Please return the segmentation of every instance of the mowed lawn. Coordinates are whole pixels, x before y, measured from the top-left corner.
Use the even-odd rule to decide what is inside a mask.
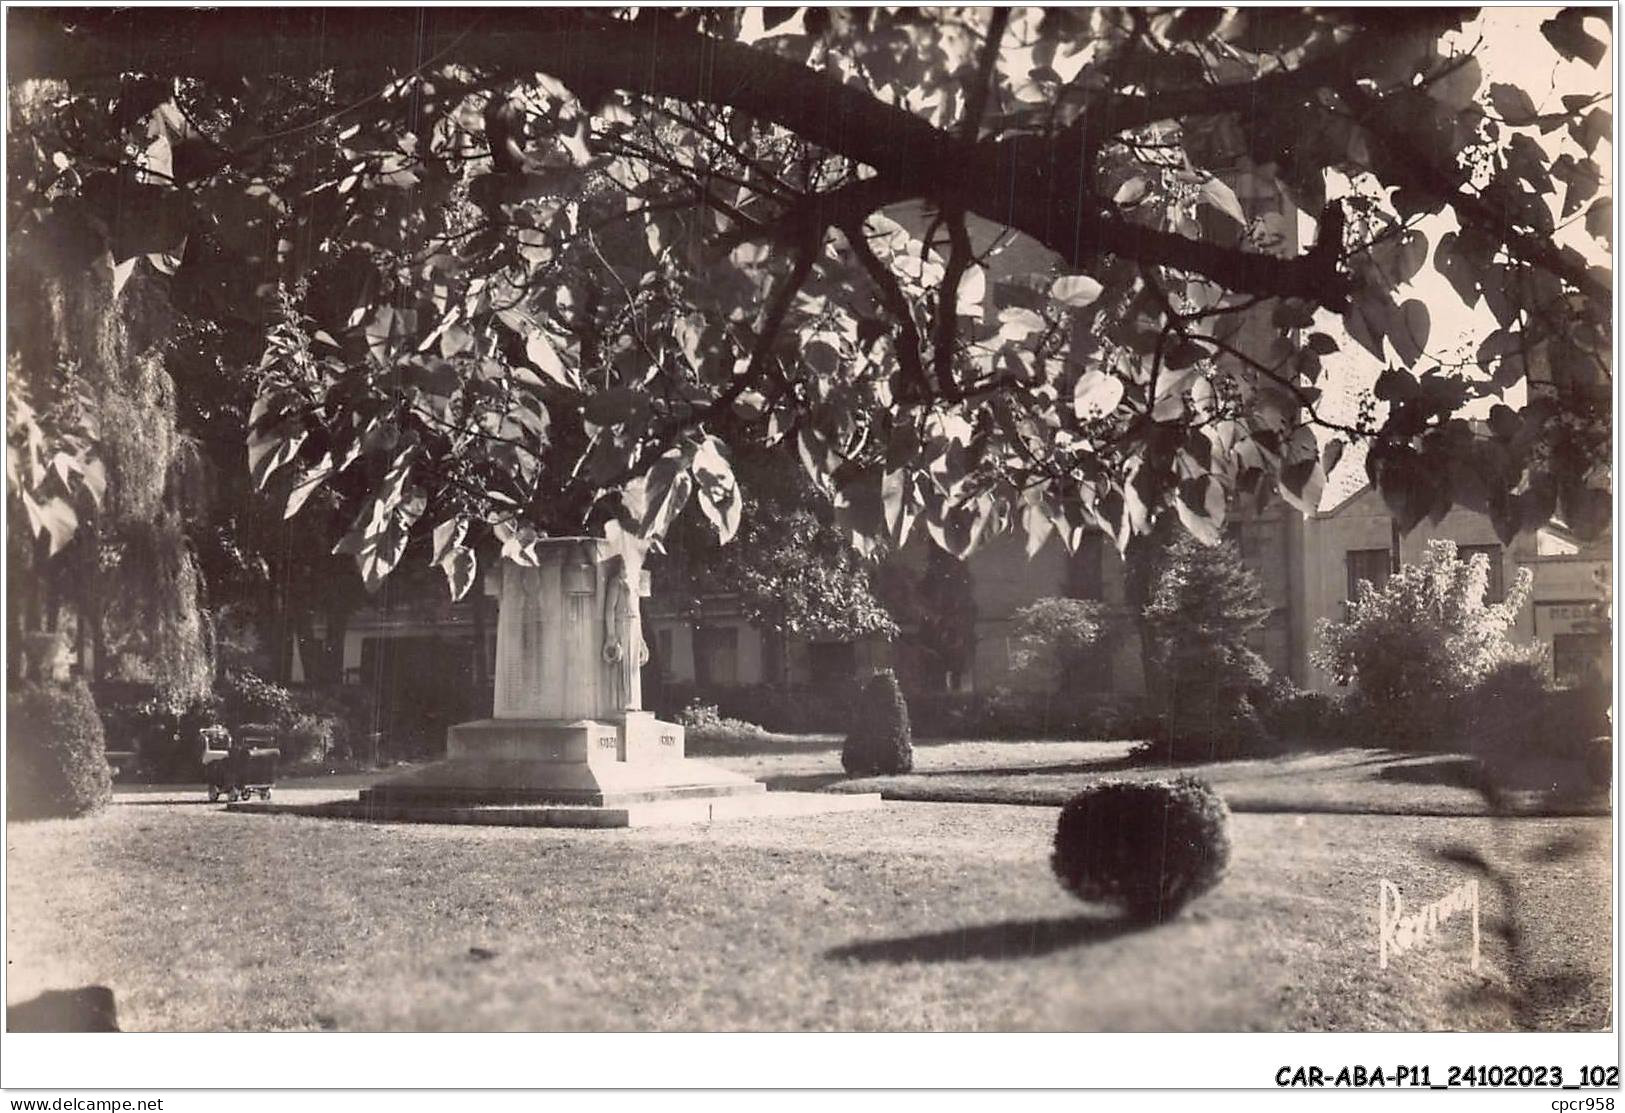
[[[693,741],[689,752],[782,788],[881,793],[892,800],[1060,805],[1089,783],[1107,777],[1145,779],[1190,774],[1213,784],[1233,810],[1268,812],[1331,812],[1409,815],[1481,815],[1487,808],[1482,793],[1463,784],[1457,755],[1422,755],[1372,746],[1305,751],[1264,758],[1166,766],[1129,764],[1133,742],[915,740],[915,769],[907,775],[850,778],[841,770],[840,739],[833,736],[774,736],[758,739]],[[1520,793],[1515,802],[1541,812],[1608,815],[1606,792],[1582,798],[1546,799]]]
[[[236,813],[159,794],[125,793],[107,813],[85,820],[8,826],[8,1000],[96,982],[113,988],[126,1030],[443,1029],[504,1030],[1395,1030],[1607,1027],[1610,994],[1609,827],[1607,820],[1312,814],[1236,814],[1231,876],[1173,923],[1137,931],[1062,892],[1048,870],[1054,808],[893,802],[876,812],[625,831],[574,831],[399,825]],[[1511,952],[1502,934],[1508,895],[1485,884],[1482,970],[1471,971],[1467,923],[1453,920],[1440,937],[1378,969],[1377,900],[1382,878],[1401,886],[1408,905],[1437,899],[1473,874],[1438,854],[1467,846],[1515,878],[1520,946]]]

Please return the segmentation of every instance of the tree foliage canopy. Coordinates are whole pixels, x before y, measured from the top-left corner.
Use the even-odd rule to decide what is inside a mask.
[[[483,551],[527,561],[537,538],[621,524],[658,537],[691,499],[725,538],[739,527],[731,447],[765,443],[792,447],[859,543],[901,542],[917,527],[958,555],[1009,528],[1074,544],[1090,528],[1126,543],[1170,510],[1196,535],[1216,539],[1233,496],[1268,488],[1309,509],[1346,443],[1370,442],[1365,467],[1405,527],[1460,504],[1488,512],[1505,536],[1559,513],[1581,531],[1607,520],[1612,272],[1595,264],[1613,224],[1598,153],[1612,119],[1593,95],[1549,96],[1483,71],[1471,9],[459,9],[20,9],[9,12],[10,78],[52,98],[8,184],[14,239],[64,268],[168,274],[181,302],[260,323],[269,335],[247,451],[255,480],[294,513],[314,499],[340,503],[354,524],[341,546],[375,584],[417,543],[463,592]],[[1495,326],[1460,360],[1430,347],[1432,310],[1409,286],[1431,266],[1467,309],[1486,303]],[[1384,364],[1373,408],[1345,421],[1326,413],[1321,368],[1356,345]],[[1611,33],[1596,8],[1554,11],[1526,50],[1597,67]]]
[[[1501,602],[1486,602],[1490,560],[1483,552],[1462,560],[1453,541],[1431,541],[1421,563],[1404,565],[1379,588],[1363,580],[1341,621],[1323,620],[1316,630],[1320,645],[1313,658],[1340,684],[1356,683],[1368,703],[1410,711],[1428,697],[1462,695],[1503,662],[1533,660],[1539,666],[1540,644],[1520,644],[1511,636],[1518,616],[1529,596],[1533,581],[1530,569],[1522,567]]]
[[[871,580],[871,567],[827,520],[829,506],[819,500],[797,462],[773,451],[750,451],[737,456],[735,472],[742,491],[741,523],[735,544],[719,545],[709,523],[695,522],[692,517],[677,521],[665,539],[666,556],[658,570],[661,597],[689,617],[702,617],[708,602],[730,595],[748,620],[760,629],[815,641],[852,641],[875,635],[894,637],[899,631]]]

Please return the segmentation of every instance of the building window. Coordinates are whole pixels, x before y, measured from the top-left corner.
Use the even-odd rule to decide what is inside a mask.
[[[1386,548],[1350,550],[1346,552],[1347,584],[1346,598],[1351,600],[1356,597],[1358,583],[1366,580],[1379,589],[1385,584],[1392,571],[1392,559],[1390,550]]]
[[[738,627],[699,627],[693,631],[696,683],[703,687],[730,687],[738,684]]]
[[[1489,568],[1485,598],[1486,603],[1500,603],[1505,599],[1503,559],[1501,545],[1458,545],[1458,558],[1464,561],[1470,560],[1473,556],[1482,554],[1488,558]]]
[[[1606,684],[1609,679],[1611,647],[1609,634],[1601,633],[1568,633],[1554,635],[1552,641],[1552,662],[1554,679],[1560,687],[1574,687],[1589,684]]]

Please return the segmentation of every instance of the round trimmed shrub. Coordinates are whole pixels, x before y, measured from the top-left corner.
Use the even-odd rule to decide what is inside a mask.
[[[92,695],[82,679],[66,683],[32,682],[15,686],[7,696],[7,783],[8,815],[18,819],[73,817],[96,811],[107,804],[112,794],[112,775],[106,756],[104,733]]]
[[[1086,787],[1063,807],[1056,830],[1051,866],[1064,887],[1083,900],[1116,904],[1131,918],[1149,923],[1173,918],[1187,902],[1212,888],[1223,876],[1230,856],[1229,811],[1222,798],[1208,785],[1189,776],[1170,781],[1105,780]]]
[[[913,752],[907,706],[895,674],[890,669],[876,672],[860,692],[851,726],[842,749],[842,766],[849,775],[892,774],[910,772],[913,767]]]

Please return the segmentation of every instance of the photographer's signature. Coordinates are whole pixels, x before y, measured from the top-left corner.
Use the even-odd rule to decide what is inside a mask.
[[[1466,882],[1439,899],[1409,912],[1404,911],[1403,898],[1399,887],[1384,878],[1379,886],[1379,964],[1386,970],[1391,955],[1395,957],[1436,936],[1450,919],[1462,912],[1471,911],[1471,966],[1476,972],[1480,963],[1479,881],[1475,879]]]

